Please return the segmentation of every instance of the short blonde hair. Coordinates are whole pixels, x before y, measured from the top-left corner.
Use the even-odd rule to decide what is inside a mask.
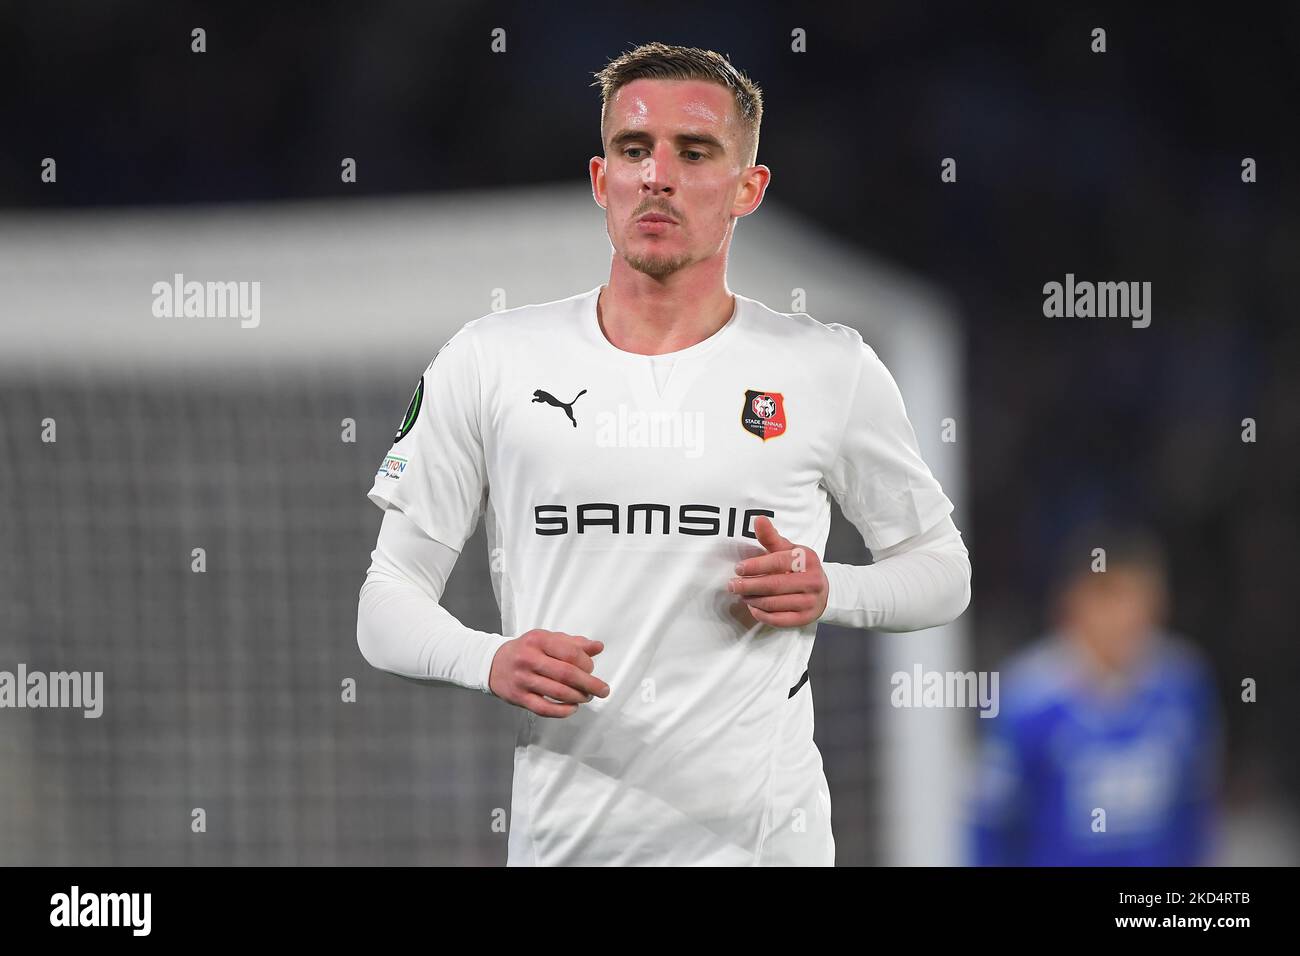
[[[602,102],[601,119],[602,143],[606,111],[610,100],[620,88],[637,79],[701,80],[717,83],[731,90],[738,113],[745,128],[745,144],[749,166],[756,162],[763,106],[761,89],[749,78],[733,66],[725,56],[714,51],[652,42],[637,47],[621,55],[594,74],[595,80],[592,85],[600,87]]]

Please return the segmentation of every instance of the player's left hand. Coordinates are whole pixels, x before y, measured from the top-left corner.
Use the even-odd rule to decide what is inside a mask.
[[[737,576],[728,583],[728,591],[741,595],[755,620],[777,627],[797,627],[819,620],[827,605],[829,585],[820,561],[813,549],[796,545],[781,535],[768,517],[759,515],[755,520],[754,528],[759,542],[769,553],[742,560],[737,565]]]

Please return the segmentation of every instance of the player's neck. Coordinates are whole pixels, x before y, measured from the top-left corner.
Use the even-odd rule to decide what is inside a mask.
[[[597,298],[597,314],[602,332],[613,345],[624,351],[646,355],[659,355],[688,348],[714,335],[731,319],[736,307],[736,299],[722,280],[706,290],[694,285],[666,283],[642,277],[645,281],[619,282],[617,276],[612,276]]]
[[[1133,659],[1121,662],[1111,660],[1089,641],[1079,634],[1072,634],[1067,639],[1067,644],[1075,658],[1076,663],[1089,685],[1102,697],[1120,697],[1130,691],[1137,682],[1146,661],[1146,654],[1135,655]]]

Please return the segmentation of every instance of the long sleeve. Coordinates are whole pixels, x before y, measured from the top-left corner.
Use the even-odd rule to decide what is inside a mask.
[[[864,566],[826,562],[822,564],[829,582],[828,605],[819,621],[846,626],[893,632],[910,631],[946,624],[960,615],[970,603],[971,568],[967,550],[950,516],[946,515],[933,528],[891,546],[873,552],[874,564]]]
[[[967,551],[950,516],[953,506],[923,459],[900,391],[892,375],[870,346],[854,330],[844,329],[855,352],[856,377],[845,408],[846,421],[836,455],[824,475],[825,485],[849,521],[857,528],[876,562],[869,566],[828,563],[823,564],[830,585],[828,607],[819,620],[847,626],[887,631],[911,631],[945,624],[957,617],[969,605],[971,568]]]
[[[510,637],[465,627],[439,603],[459,552],[432,538],[399,509],[390,507],[385,511],[372,561],[361,589],[358,608],[357,639],[362,656],[375,668],[410,678],[444,681],[489,693],[490,666],[497,651]]]

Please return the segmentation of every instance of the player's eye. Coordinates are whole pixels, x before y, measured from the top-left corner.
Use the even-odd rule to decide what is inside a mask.
[[[705,154],[698,150],[687,150],[685,154],[693,154],[701,159],[705,158]]]
[[[633,157],[628,154],[634,152],[644,152],[644,149],[640,147],[630,147],[623,150],[623,155],[624,155],[631,159],[635,159],[638,157]]]

